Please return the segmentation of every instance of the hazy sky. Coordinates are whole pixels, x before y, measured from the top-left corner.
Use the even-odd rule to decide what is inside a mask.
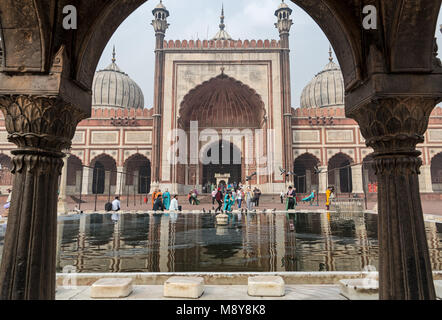
[[[224,2],[226,30],[234,40],[257,39],[279,39],[278,31],[274,26],[276,19],[274,13],[282,0],[162,0],[170,13],[168,20],[170,26],[166,33],[166,40],[191,40],[212,38],[219,29],[219,18],[222,4]],[[112,46],[116,45],[117,57],[117,63],[141,88],[144,94],[146,106],[150,108],[153,103],[154,51],[155,40],[153,28],[150,24],[153,18],[152,9],[158,4],[160,0],[149,0],[124,21],[112,37],[102,55],[98,68],[103,70],[111,61]],[[291,62],[292,107],[298,107],[302,90],[313,77],[324,68],[328,61],[328,54],[329,42],[320,28],[305,12],[290,1],[286,1],[293,11],[292,16],[293,24],[290,38]],[[437,30],[436,35],[438,39],[439,52],[442,52],[442,34]],[[442,11],[438,20],[438,27],[442,22]]]

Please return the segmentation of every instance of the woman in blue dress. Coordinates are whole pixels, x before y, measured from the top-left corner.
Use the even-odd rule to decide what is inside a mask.
[[[234,202],[231,191],[228,191],[224,199],[224,210],[226,213],[231,211],[231,208]]]
[[[170,204],[170,200],[171,196],[169,192],[168,193],[168,189],[166,189],[166,190],[163,194],[163,202],[165,209],[165,210],[169,210]]]

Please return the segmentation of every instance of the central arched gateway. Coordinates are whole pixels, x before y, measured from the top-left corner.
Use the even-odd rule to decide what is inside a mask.
[[[198,187],[203,191],[209,190],[208,186],[217,183],[215,174],[227,174],[231,176],[226,179],[226,183],[240,182],[245,183],[245,177],[257,171],[256,153],[261,152],[263,158],[267,155],[267,118],[265,105],[260,95],[254,90],[240,81],[225,74],[221,68],[221,74],[206,81],[195,87],[184,96],[179,109],[176,126],[186,133],[187,145],[187,164],[176,164],[174,168],[175,174],[174,181],[176,185],[184,187],[183,192],[188,188]],[[266,180],[262,177],[255,177],[252,183],[258,183]],[[195,134],[198,140],[194,139]],[[257,151],[257,142],[259,146]]]
[[[203,173],[202,182],[204,186],[217,183],[216,175],[219,174],[228,175],[228,179],[224,183],[237,183],[242,181],[242,170],[241,151],[233,143],[221,140],[211,144],[204,152],[203,159]]]

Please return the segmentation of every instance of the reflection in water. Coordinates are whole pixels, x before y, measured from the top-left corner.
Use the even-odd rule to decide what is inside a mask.
[[[216,218],[210,214],[174,214],[159,216],[121,214],[91,215],[80,215],[78,219],[59,221],[58,237],[57,271],[61,272],[65,266],[74,266],[78,272],[191,272],[292,271],[360,271],[369,266],[378,266],[377,215],[357,213],[298,213],[282,214],[268,213],[266,214],[245,214],[240,217],[235,215],[228,226],[216,226]],[[431,261],[433,270],[442,270],[442,225],[427,222],[426,227]]]

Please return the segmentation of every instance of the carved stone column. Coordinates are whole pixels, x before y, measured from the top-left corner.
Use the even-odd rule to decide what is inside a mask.
[[[8,96],[0,96],[0,108],[5,116],[6,128],[9,134],[8,139],[19,147],[13,151],[13,170],[14,176],[11,206],[0,271],[0,300],[47,299],[55,299],[56,252],[57,236],[57,199],[58,179],[62,168],[64,155],[61,151],[70,147],[76,126],[81,119],[86,118],[86,114],[55,96],[34,96],[12,95]]]
[[[367,104],[352,110],[347,110],[347,115],[357,121],[368,146],[373,148],[374,165],[379,183],[378,196],[379,215],[378,220],[379,248],[379,267],[380,299],[435,299],[435,293],[427,243],[420,197],[418,176],[421,163],[420,152],[416,150],[416,144],[424,141],[423,135],[427,128],[430,114],[436,103],[435,99],[418,97],[393,97],[373,100]]]

